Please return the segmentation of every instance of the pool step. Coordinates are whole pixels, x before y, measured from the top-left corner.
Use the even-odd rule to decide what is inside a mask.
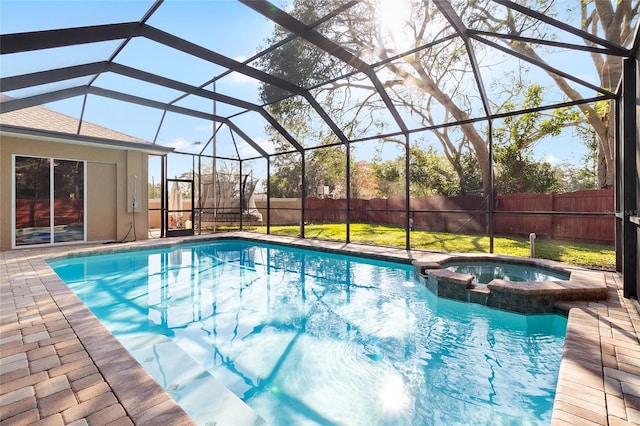
[[[241,426],[262,425],[267,423],[258,414],[195,361],[181,348],[171,340],[165,337],[156,339],[149,345],[130,349],[131,353],[144,368],[180,405],[198,425],[228,425]]]

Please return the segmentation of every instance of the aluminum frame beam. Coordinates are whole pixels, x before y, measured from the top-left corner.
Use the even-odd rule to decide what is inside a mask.
[[[242,3],[276,23],[291,31],[307,41],[318,47],[327,53],[341,60],[366,75],[372,82],[377,92],[403,133],[409,131],[403,120],[371,66],[349,52],[340,45],[325,37],[314,29],[312,29],[266,0],[238,0]]]
[[[16,53],[106,41],[141,37],[175,49],[255,79],[264,83],[270,84],[297,95],[304,97],[340,140],[347,143],[348,139],[310,93],[309,91],[285,80],[271,75],[196,44],[142,23],[135,22],[116,24],[91,26],[22,33],[0,35],[0,54]]]
[[[232,122],[228,118],[219,116],[212,114],[173,105],[169,105],[164,103],[114,91],[93,87],[87,87],[87,94],[105,97],[158,109],[179,114],[195,117],[216,122],[224,123],[235,132],[259,153],[264,157],[268,157],[269,154],[265,151],[254,141]]]
[[[433,0],[437,7],[464,42],[472,69],[474,74],[474,78],[479,91],[486,116],[490,116],[492,112],[480,70],[480,68],[475,55],[475,51],[469,40],[470,39],[468,31],[461,18],[453,9],[450,2],[442,0]]]
[[[630,54],[630,50],[626,49],[620,45],[574,27],[556,19],[509,0],[491,0],[494,2],[532,17],[540,21],[544,22],[561,30],[572,34],[583,39],[605,47],[620,56],[628,57]]]
[[[86,64],[9,77],[0,78],[0,86],[6,91],[16,90],[70,79],[111,72],[139,80],[184,92],[187,95],[195,95],[257,112],[271,125],[292,145],[300,152],[303,148],[280,124],[262,107],[258,105],[232,97],[210,91],[184,83],[113,62],[104,61]]]

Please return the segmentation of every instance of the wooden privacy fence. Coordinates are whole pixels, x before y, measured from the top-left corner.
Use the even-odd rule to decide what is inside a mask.
[[[601,190],[580,191],[560,194],[517,194],[505,195],[496,197],[496,203],[494,223],[494,233],[504,235],[527,235],[532,232],[541,237],[560,240],[614,244],[615,240],[614,193],[613,189]],[[567,213],[561,214],[547,215],[539,212],[546,212]],[[589,215],[586,213],[604,214],[604,216]],[[530,214],[512,212],[535,212]]]
[[[614,244],[614,190],[592,190],[558,194],[520,194],[500,195],[495,198],[494,215],[494,234],[499,235],[528,236],[532,231],[541,238],[609,244]],[[433,196],[410,199],[410,215],[415,229],[472,234],[487,232],[488,217],[485,197],[470,195],[451,197]],[[352,199],[350,203],[350,221],[399,226],[405,226],[405,197],[393,197],[385,199]],[[345,223],[347,200],[309,197],[305,201],[305,220],[309,223]],[[272,212],[272,224],[278,224],[277,216]]]

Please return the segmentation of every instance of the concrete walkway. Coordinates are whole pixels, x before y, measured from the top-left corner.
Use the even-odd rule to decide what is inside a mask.
[[[106,246],[86,245],[9,251],[0,253],[0,422],[4,425],[107,425],[153,424],[158,425],[185,425],[193,423],[172,398],[151,378],[46,264],[45,260],[71,251],[83,252]],[[640,317],[635,302],[622,298],[621,277],[614,273],[605,273],[609,293],[606,301],[564,304],[560,307],[570,313],[552,420],[553,425],[601,425],[640,424]],[[406,252],[399,250],[306,240],[306,246],[337,246],[355,251],[368,250],[372,252],[407,256]],[[164,240],[148,240],[125,245],[141,247],[162,244]]]

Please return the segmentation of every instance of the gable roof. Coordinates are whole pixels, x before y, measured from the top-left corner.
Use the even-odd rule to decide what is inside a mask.
[[[0,134],[16,134],[47,137],[75,143],[83,142],[123,148],[165,153],[174,149],[155,145],[148,141],[138,138],[98,125],[83,120],[78,133],[79,119],[52,110],[41,105],[0,113]],[[4,101],[11,98],[5,95],[0,95],[0,100]]]

